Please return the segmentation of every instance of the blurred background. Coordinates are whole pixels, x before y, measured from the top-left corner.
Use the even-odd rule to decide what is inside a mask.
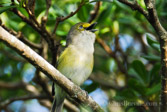
[[[71,26],[79,22],[97,22],[96,29],[99,29],[96,33],[97,37],[96,38],[94,58],[94,68],[92,74],[86,82],[80,87],[85,90],[86,90],[91,97],[107,112],[157,112],[158,110],[161,84],[160,79],[160,46],[155,32],[152,27],[147,21],[143,15],[116,0],[88,0],[80,7],[80,0],[50,0],[52,5],[48,6],[49,0],[36,0],[32,6],[34,9],[35,20],[41,25],[43,21],[43,17],[48,16],[46,24],[44,26],[49,33],[52,33],[55,28],[57,17],[65,17],[75,11],[80,8],[74,15],[63,21],[58,24],[55,34],[51,36],[56,43],[57,59],[61,52],[65,47],[66,43],[66,36]],[[52,81],[27,61],[20,56],[12,49],[0,41],[0,112],[49,112],[52,102],[52,98],[51,91]],[[27,5],[29,0],[0,0],[0,15],[1,25],[13,34],[14,34],[22,41],[33,49],[39,54],[45,58],[48,62],[52,63],[53,60],[51,51],[46,41],[42,38],[43,36],[30,24],[21,19],[13,9],[17,5],[17,10],[25,17],[33,20],[29,14],[27,8],[31,9],[31,7]],[[167,29],[167,1],[163,0],[156,0],[156,7],[158,15],[163,26]],[[85,109],[88,107],[83,107],[75,101],[68,97],[66,101],[65,100],[64,112],[76,112],[80,110],[84,112],[88,112],[91,110]],[[145,10],[146,8],[143,0],[136,0]],[[14,1],[13,7],[10,5]],[[46,14],[46,10],[48,10],[48,14]],[[20,39],[19,34],[22,35]]]

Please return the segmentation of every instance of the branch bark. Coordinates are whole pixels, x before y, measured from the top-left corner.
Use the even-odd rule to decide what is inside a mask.
[[[165,34],[166,36],[165,32],[166,33],[165,29],[164,29],[159,20],[156,9],[155,4],[155,0],[145,0],[145,2],[148,12],[148,16],[146,16],[146,18],[151,25],[152,25],[159,37],[160,35],[160,38],[165,39],[166,38]]]
[[[0,82],[0,89],[13,89],[24,88],[26,85],[26,83],[22,81],[20,82],[13,82],[9,83],[1,81]]]
[[[51,79],[57,83],[59,85],[73,98],[85,104],[90,106],[95,112],[103,112],[104,110],[89,96],[88,96],[86,92],[82,90],[79,86],[77,86],[63,75],[50,64],[40,56],[38,54],[23,43],[20,41],[14,36],[9,33],[0,26],[0,40],[13,49],[23,57],[26,59],[33,65],[39,69],[44,73]]]
[[[124,0],[117,0],[120,2],[127,5],[133,9],[133,10],[137,10],[138,11],[142,14],[147,18],[148,16],[148,12],[141,7],[137,2],[136,0],[132,1]]]

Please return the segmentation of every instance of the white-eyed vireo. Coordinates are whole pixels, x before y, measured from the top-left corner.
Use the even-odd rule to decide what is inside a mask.
[[[73,26],[70,30],[67,37],[66,42],[67,40],[67,46],[66,48],[60,56],[58,60],[57,67],[58,70],[73,82],[78,85],[80,85],[89,77],[91,73],[93,68],[94,58],[93,54],[94,52],[94,46],[95,36],[94,32],[98,30],[92,28],[96,25],[96,23],[92,24],[88,23],[81,22],[83,23],[78,23]],[[55,85],[55,97],[52,108],[51,112],[61,112],[62,110],[64,99],[65,98],[67,93],[60,87],[57,85]]]

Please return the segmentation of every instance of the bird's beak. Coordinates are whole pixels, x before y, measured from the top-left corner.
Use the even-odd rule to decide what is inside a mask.
[[[90,25],[90,26],[85,29],[92,32],[93,32],[93,33],[97,31],[97,29],[93,29],[97,23],[97,22],[94,23]]]

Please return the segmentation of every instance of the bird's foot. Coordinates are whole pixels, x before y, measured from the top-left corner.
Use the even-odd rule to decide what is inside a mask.
[[[88,100],[89,96],[88,92],[84,90],[86,94],[86,97]]]

